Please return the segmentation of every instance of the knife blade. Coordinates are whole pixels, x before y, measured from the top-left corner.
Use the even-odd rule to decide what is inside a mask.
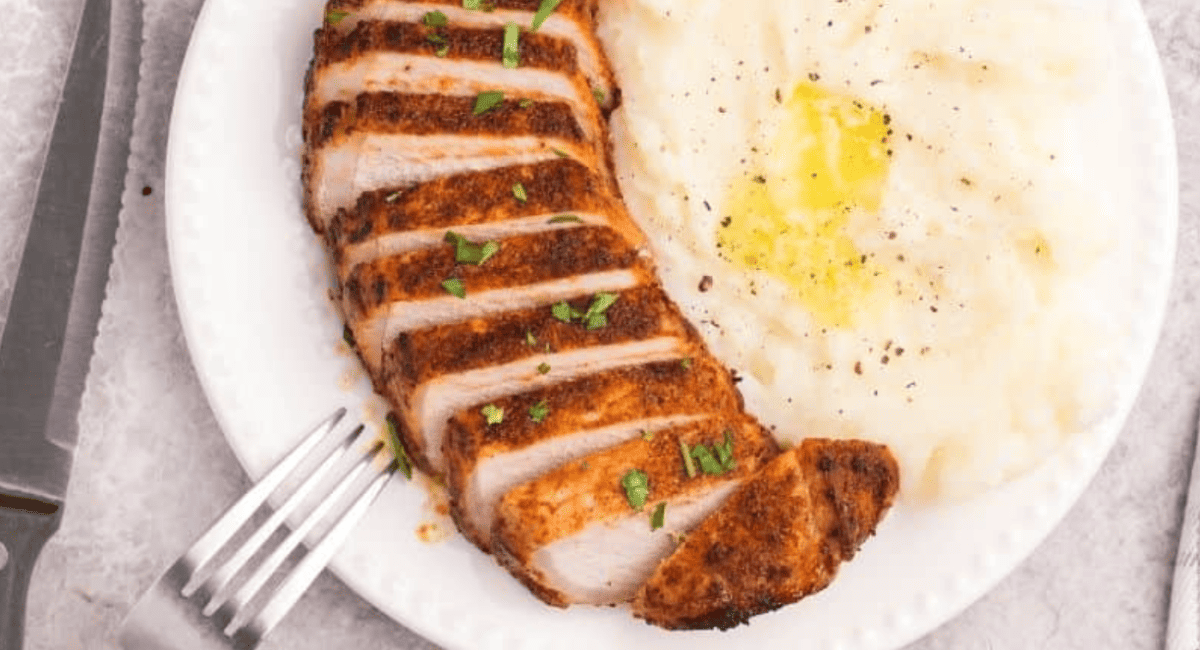
[[[85,0],[33,209],[33,214],[0,343],[0,544],[7,558],[0,566],[0,649],[19,650],[23,644],[25,594],[38,553],[59,525],[77,434],[76,419],[96,333],[105,283],[112,256],[116,210],[90,210],[108,70],[111,0]]]

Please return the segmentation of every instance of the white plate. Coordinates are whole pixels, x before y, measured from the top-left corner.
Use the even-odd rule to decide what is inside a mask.
[[[1112,21],[1127,38],[1115,39],[1113,60],[1127,64],[1118,74],[1129,101],[1126,130],[1129,179],[1144,209],[1136,264],[1128,271],[1140,280],[1135,308],[1116,316],[1129,319],[1132,369],[1109,418],[1071,443],[1034,473],[976,500],[938,509],[897,508],[828,590],[729,632],[664,632],[633,619],[623,609],[582,607],[564,611],[543,606],[485,556],[456,535],[435,545],[419,541],[414,531],[428,517],[426,491],[397,478],[333,562],[334,571],[366,599],[403,624],[443,646],[474,649],[595,648],[636,647],[695,649],[709,646],[771,648],[888,648],[906,643],[954,616],[1012,570],[1052,529],[1090,481],[1116,437],[1140,385],[1161,323],[1172,266],[1177,215],[1176,162],[1169,108],[1155,49],[1137,1],[1112,0]],[[166,181],[170,255],[176,296],[192,358],[229,442],[252,477],[258,477],[313,423],[340,404],[363,409],[372,401],[368,385],[340,343],[341,325],[326,295],[329,284],[324,255],[301,215],[299,200],[300,105],[313,28],[322,20],[322,0],[259,0],[250,12],[241,0],[208,0],[195,29],[178,88],[171,129]]]

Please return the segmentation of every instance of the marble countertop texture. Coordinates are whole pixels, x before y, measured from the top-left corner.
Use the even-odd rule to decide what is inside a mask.
[[[169,118],[177,74],[201,0],[114,0],[126,12],[125,27],[145,30],[130,160],[113,269],[80,419],[79,445],[62,528],[44,550],[30,589],[26,647],[30,650],[114,649],[115,631],[125,612],[158,575],[250,483],[222,437],[189,359],[174,302],[167,256],[162,190]],[[1200,390],[1200,3],[1193,0],[1144,0],[1143,4],[1162,57],[1176,123],[1181,179],[1181,214],[1176,266],[1166,324],[1139,400],[1111,454],[1079,502],[1034,553],[985,596],[956,617],[909,646],[909,650],[1042,648],[1148,650],[1162,647],[1177,540],[1194,447]],[[0,0],[0,98],[0,286],[0,328],[10,300],[15,271],[81,0]],[[270,649],[415,649],[434,647],[383,615],[326,572],[263,647]],[[132,70],[115,75],[124,92],[134,92]]]

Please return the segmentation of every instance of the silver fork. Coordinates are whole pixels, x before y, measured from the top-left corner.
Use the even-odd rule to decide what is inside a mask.
[[[133,607],[119,630],[119,643],[127,650],[247,650],[255,647],[281,620],[312,583],[397,469],[388,449],[377,440],[364,452],[359,442],[365,428],[361,424],[343,436],[340,444],[320,462],[271,515],[259,526],[248,525],[266,501],[323,441],[335,435],[347,409],[341,407],[302,441],[238,501],[171,566]],[[284,520],[312,495],[319,484],[330,491],[284,539],[272,548],[266,543],[283,532]],[[305,538],[339,505],[345,510],[301,560],[279,571]],[[323,485],[322,479],[354,449],[360,457],[332,487]],[[357,484],[359,493],[347,504],[345,495]],[[243,540],[233,541],[240,532]]]

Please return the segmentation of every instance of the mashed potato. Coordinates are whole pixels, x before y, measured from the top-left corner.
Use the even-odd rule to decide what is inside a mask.
[[[888,443],[901,461],[908,497],[961,498],[1019,475],[1103,415],[1112,400],[1124,332],[1115,331],[1112,295],[1122,295],[1133,228],[1128,215],[1119,213],[1120,164],[1104,135],[1115,90],[1105,81],[1108,29],[1103,2],[1036,0],[759,0],[725,1],[615,0],[604,3],[601,32],[625,95],[614,120],[617,170],[629,207],[653,240],[665,284],[719,356],[742,374],[749,408],[786,440],[809,436],[860,437]]]

